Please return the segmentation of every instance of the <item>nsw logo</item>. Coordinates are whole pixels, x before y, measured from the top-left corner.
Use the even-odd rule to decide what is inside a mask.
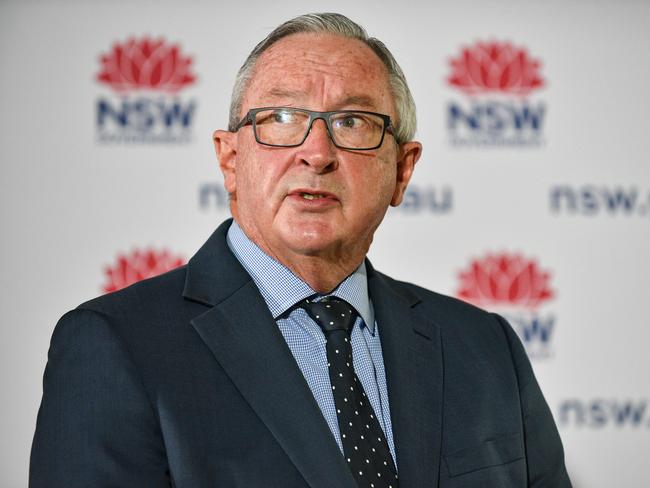
[[[529,56],[525,48],[518,47],[509,42],[477,42],[472,46],[463,48],[458,55],[450,60],[451,72],[447,80],[449,86],[460,91],[466,97],[448,102],[447,111],[447,125],[451,144],[457,146],[537,146],[543,143],[542,131],[546,110],[545,102],[531,98],[532,94],[544,86],[545,82],[540,73],[541,62]]]
[[[118,254],[118,255],[113,265],[106,266],[104,270],[106,282],[101,289],[107,293],[116,291],[131,285],[139,281],[156,276],[176,268],[186,263],[185,259],[166,250],[144,249],[145,250],[134,249],[130,254]]]
[[[193,99],[182,99],[178,93],[196,82],[196,76],[192,71],[192,58],[181,53],[180,46],[168,43],[163,39],[143,38],[139,39],[132,38],[122,43],[116,42],[108,53],[103,54],[100,59],[101,67],[95,79],[102,86],[109,89],[111,93],[98,97],[96,104],[97,141],[105,143],[185,143],[191,141],[191,129],[197,102]]]
[[[544,305],[555,297],[555,293],[550,286],[550,273],[542,270],[534,259],[530,259],[518,254],[503,253],[489,254],[477,259],[473,259],[467,267],[459,273],[459,286],[456,293],[457,297],[481,307],[500,313],[511,323],[523,342],[530,358],[544,358],[552,355],[551,343],[555,325],[555,315],[544,310]]]

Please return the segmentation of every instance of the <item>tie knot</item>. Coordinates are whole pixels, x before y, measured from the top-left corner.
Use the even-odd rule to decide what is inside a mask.
[[[357,314],[353,307],[343,300],[336,297],[326,297],[319,301],[313,301],[308,299],[300,303],[299,306],[304,309],[311,318],[322,328],[325,333],[332,332],[336,330],[344,330],[349,334],[357,318]]]

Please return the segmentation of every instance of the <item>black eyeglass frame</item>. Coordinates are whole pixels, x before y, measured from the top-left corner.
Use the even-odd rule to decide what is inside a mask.
[[[357,110],[341,110],[320,112],[306,109],[285,106],[283,107],[263,107],[251,109],[246,114],[236,126],[233,132],[236,132],[243,127],[249,125],[253,126],[253,132],[257,143],[271,147],[297,147],[303,144],[311,131],[314,121],[320,119],[324,121],[326,125],[330,139],[335,146],[340,149],[360,151],[377,149],[382,146],[386,131],[395,137],[394,128],[390,116],[383,114],[369,111]],[[310,116],[307,129],[303,138],[299,143],[286,145],[272,144],[260,141],[257,131],[257,127],[255,115],[266,110],[288,110],[306,113]],[[379,143],[374,146],[361,148],[349,147],[338,144],[335,139],[331,125],[330,117],[335,114],[345,114],[347,113],[355,113],[373,115],[380,117],[384,121],[382,134]]]

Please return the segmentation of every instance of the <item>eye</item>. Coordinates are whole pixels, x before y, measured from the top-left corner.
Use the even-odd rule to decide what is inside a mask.
[[[360,123],[359,119],[357,117],[353,116],[347,116],[341,120],[340,124],[342,127],[353,128],[359,125]]]
[[[293,111],[283,110],[274,111],[272,115],[272,119],[274,123],[281,124],[286,124],[295,122],[295,115]]]
[[[343,128],[352,129],[360,127],[364,123],[362,118],[355,114],[346,114],[335,120],[336,127]]]
[[[344,113],[336,116],[332,121],[332,123],[335,129],[348,130],[368,130],[373,124],[371,120],[366,115],[359,113]]]

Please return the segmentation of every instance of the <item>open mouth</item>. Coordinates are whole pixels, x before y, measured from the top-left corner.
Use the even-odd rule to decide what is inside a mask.
[[[316,189],[313,190],[308,188],[296,188],[289,193],[289,195],[301,200],[312,201],[322,201],[320,202],[328,201],[333,202],[338,201],[338,197],[334,194],[329,192]]]
[[[322,198],[326,198],[326,195],[320,194],[314,194],[303,192],[299,193],[299,195],[304,199],[308,200],[312,200]]]

